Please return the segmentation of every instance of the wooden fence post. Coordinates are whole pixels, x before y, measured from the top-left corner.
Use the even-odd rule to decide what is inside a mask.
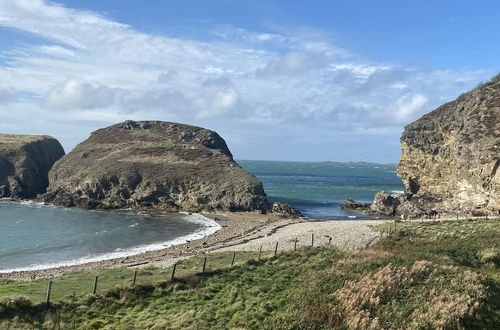
[[[274,252],[274,256],[276,256],[277,255],[278,243],[277,241],[276,243]]]
[[[52,286],[53,283],[51,279],[48,283],[47,294],[46,299],[46,303],[47,307],[50,307],[50,302]]]
[[[175,277],[175,273],[177,265],[177,262],[175,262],[173,266],[171,277],[171,279],[172,281]]]
[[[133,277],[132,286],[134,287],[136,283],[137,274],[137,270],[135,270],[134,273]]]
[[[98,280],[98,276],[95,276],[95,277],[92,293],[94,295],[96,295],[97,289]]]
[[[311,238],[311,246],[314,246],[314,233],[312,233]]]
[[[206,269],[207,257],[205,256],[203,264],[202,271],[204,273]]]
[[[294,244],[294,251],[296,251],[298,239],[296,236]]]
[[[234,265],[235,260],[236,252],[233,252],[231,263],[231,267],[235,266]]]

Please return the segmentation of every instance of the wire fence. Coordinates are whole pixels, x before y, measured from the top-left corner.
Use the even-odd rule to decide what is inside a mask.
[[[167,267],[131,268],[98,269],[69,273],[50,279],[42,279],[23,282],[9,281],[0,284],[0,299],[14,295],[20,295],[28,297],[34,303],[46,303],[49,307],[52,302],[73,299],[79,296],[102,294],[117,287],[131,287],[175,280],[182,277],[235,267],[251,260],[256,261],[277,257],[285,251],[294,251],[303,246],[315,247],[332,245],[332,241],[335,235],[312,233],[308,236],[304,235],[286,240],[266,243],[261,245],[253,251],[238,251],[228,250],[224,252],[203,253],[180,259]],[[401,221],[394,219],[378,227],[379,232],[362,247],[366,248],[379,238],[390,236],[406,222],[414,222],[419,220]],[[447,221],[455,219],[426,219],[425,222]],[[458,218],[458,220],[473,220],[469,218]],[[336,245],[342,248],[349,244],[348,240],[343,246]],[[486,217],[477,217],[473,219],[489,219]]]

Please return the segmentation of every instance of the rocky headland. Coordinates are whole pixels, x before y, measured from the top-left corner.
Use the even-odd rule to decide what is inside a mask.
[[[40,201],[70,207],[93,208],[137,208],[195,212],[204,211],[257,211],[264,212],[272,210],[287,212],[287,210],[270,204],[267,200],[262,184],[257,178],[240,167],[235,161],[225,142],[216,132],[198,127],[176,123],[156,121],[126,121],[109,127],[97,130],[54,165],[49,174],[50,185],[45,194],[40,197]]]
[[[58,141],[52,137],[39,135],[26,135],[0,134],[0,198],[24,199],[29,198],[34,198],[39,194],[44,193],[48,185],[48,173],[54,163],[64,155],[64,150]]]
[[[498,170],[500,163],[500,74],[490,81],[425,115],[418,120],[406,126],[401,138],[402,155],[397,170],[398,175],[402,178],[405,188],[405,194],[390,195],[383,192],[377,194],[373,203],[369,205],[352,201],[343,202],[344,208],[376,215],[417,217],[438,214],[458,214],[476,216],[500,214],[500,174]]]

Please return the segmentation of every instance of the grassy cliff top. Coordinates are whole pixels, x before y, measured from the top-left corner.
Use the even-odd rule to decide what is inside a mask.
[[[44,135],[32,135],[10,134],[0,134],[0,151],[5,150],[16,148],[24,144],[46,139],[51,137]]]

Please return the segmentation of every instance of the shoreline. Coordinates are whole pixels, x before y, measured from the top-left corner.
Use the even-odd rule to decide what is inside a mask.
[[[202,238],[156,250],[148,251],[128,256],[84,263],[43,269],[17,271],[6,273],[0,273],[0,278],[22,280],[33,280],[58,276],[66,273],[103,268],[113,268],[126,267],[131,268],[154,267],[167,267],[180,260],[202,253],[208,253],[232,250],[258,250],[260,245],[265,250],[271,250],[275,248],[275,242],[280,242],[280,250],[290,248],[292,240],[298,237],[301,242],[307,242],[306,236],[314,233],[316,237],[316,245],[323,245],[329,242],[327,236],[332,237],[332,244],[342,248],[362,248],[365,244],[373,242],[379,236],[379,232],[371,232],[368,226],[374,224],[383,223],[387,220],[330,220],[326,221],[301,218],[295,219],[250,212],[226,212],[222,213],[200,213],[201,215],[214,221],[220,225],[220,229]]]
[[[94,261],[70,265],[64,265],[48,268],[28,270],[22,270],[0,273],[0,278],[26,280],[32,280],[57,276],[65,273],[86,270],[102,268],[133,267],[144,266],[151,266],[161,261],[163,263],[167,260],[177,260],[186,258],[199,253],[205,253],[210,252],[220,247],[229,246],[239,239],[243,239],[268,225],[279,222],[281,224],[294,222],[297,220],[289,219],[284,221],[280,218],[271,216],[248,212],[236,213],[201,213],[199,214],[218,223],[221,228],[210,234],[197,239],[159,249],[147,251],[136,254],[120,257]]]

